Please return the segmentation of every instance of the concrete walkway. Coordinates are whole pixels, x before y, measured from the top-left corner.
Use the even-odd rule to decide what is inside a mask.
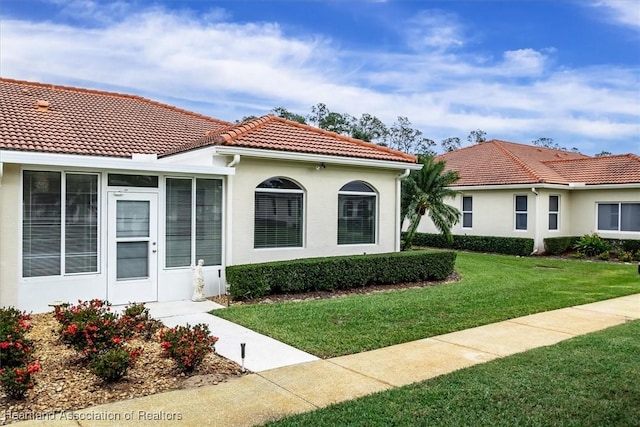
[[[208,325],[211,333],[219,338],[216,348],[217,353],[237,363],[242,364],[240,343],[245,343],[245,354],[244,367],[249,371],[258,372],[290,365],[318,360],[318,358],[281,342],[215,316],[208,314],[211,310],[225,308],[214,302],[207,300],[202,302],[180,301],[165,303],[150,303],[146,304],[152,317],[161,320],[168,328],[180,325],[204,323]]]
[[[22,427],[40,425],[69,427],[74,426],[251,426],[293,414],[305,412],[372,393],[428,379],[460,369],[534,348],[551,345],[573,337],[617,325],[640,318],[640,294],[542,313],[362,353],[323,360],[317,360],[266,370],[214,386],[168,392],[131,400],[102,405],[66,414],[58,414],[56,420],[29,421],[18,425]]]

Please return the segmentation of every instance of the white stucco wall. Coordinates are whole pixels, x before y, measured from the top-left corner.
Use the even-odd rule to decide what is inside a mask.
[[[21,201],[19,199],[20,169],[19,165],[11,164],[3,164],[3,175],[0,182],[0,306],[17,306],[18,298],[19,268],[19,246],[20,212]]]
[[[317,164],[300,162],[261,159],[242,157],[232,181],[232,205],[230,209],[233,214],[231,230],[231,256],[227,260],[228,265],[325,256],[391,252],[395,250],[396,228],[396,178],[401,171],[397,170],[386,170],[364,167],[350,167],[327,164],[325,168],[316,170]],[[263,181],[273,177],[284,177],[292,180],[304,188],[303,248],[254,248],[254,200],[256,187]],[[338,191],[344,184],[356,180],[364,181],[373,187],[378,194],[377,235],[375,244],[345,245],[337,245],[338,209]]]
[[[614,190],[610,189],[588,190],[575,190],[571,192],[571,197],[570,208],[572,212],[571,220],[568,235],[580,236],[586,234],[596,232],[602,237],[606,238],[623,239],[640,239],[640,232],[629,232],[597,231],[597,209],[596,204],[599,202],[640,202],[640,185],[638,188],[620,189]]]
[[[452,234],[457,234],[497,236],[507,236],[529,238],[534,238],[534,225],[536,218],[536,195],[529,189],[489,190],[464,191],[453,199],[446,202],[455,207],[462,213],[462,196],[469,196],[473,197],[473,219],[471,228],[462,228],[462,218],[452,229]],[[515,230],[515,199],[516,195],[527,196],[528,200],[527,230]],[[417,231],[427,233],[439,233],[427,213],[423,218]]]
[[[598,189],[588,188],[572,189],[536,187],[537,196],[530,187],[519,189],[480,190],[466,190],[447,202],[462,212],[462,196],[473,196],[473,228],[462,228],[462,220],[451,229],[453,234],[534,238],[535,247],[540,252],[544,251],[543,240],[548,237],[577,236],[597,232],[601,237],[620,239],[640,239],[640,233],[636,232],[597,231],[597,202],[640,202],[640,188],[616,189]],[[515,195],[528,195],[528,231],[515,230]],[[552,194],[559,196],[559,230],[549,230],[549,198]],[[422,220],[418,232],[433,233],[438,232],[430,219],[426,215]]]

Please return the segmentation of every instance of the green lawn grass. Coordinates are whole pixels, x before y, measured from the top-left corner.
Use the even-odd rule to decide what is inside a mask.
[[[529,257],[519,257],[460,252],[456,262],[456,270],[462,277],[461,281],[430,287],[352,296],[327,300],[238,306],[211,312],[214,314],[323,358],[356,353],[531,314],[640,292],[640,279],[636,265]]]
[[[271,427],[316,426],[558,426],[640,426],[640,339],[640,320],[602,331],[571,339],[550,347],[543,347],[455,372],[419,383],[379,393],[270,423]]]

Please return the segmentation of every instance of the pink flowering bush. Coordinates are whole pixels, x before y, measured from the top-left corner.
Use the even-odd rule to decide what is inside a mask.
[[[74,306],[67,304],[55,307],[54,317],[61,325],[59,330],[61,341],[72,348],[91,358],[95,354],[120,345],[133,335],[133,331],[123,326],[116,314],[111,312],[110,303],[96,299],[88,301],[80,301]]]
[[[31,361],[34,349],[32,342],[26,338],[26,334],[31,328],[29,315],[14,308],[0,308],[0,385],[9,398],[18,399],[24,398],[28,389],[33,388],[35,382],[31,375],[41,370],[38,361]]]
[[[149,309],[145,307],[144,303],[131,303],[126,306],[120,319],[122,326],[131,331],[134,335],[146,340],[151,339],[160,326],[160,322],[151,318],[149,314]]]
[[[54,316],[61,325],[59,331],[61,340],[68,346],[82,353],[89,361],[92,372],[107,382],[114,382],[126,375],[128,369],[133,367],[143,348],[131,349],[126,348],[127,341],[136,335],[138,331],[146,328],[145,321],[149,320],[147,311],[141,303],[126,307],[124,316],[119,316],[112,312],[108,301],[94,299],[89,301],[78,301],[78,305],[72,306],[67,304],[56,307]]]
[[[18,367],[3,367],[0,371],[0,384],[7,395],[9,397],[13,399],[23,399],[25,396],[28,390],[34,388],[35,382],[31,375],[40,371],[40,365],[38,361],[36,361],[26,366]]]
[[[214,350],[214,346],[218,339],[217,337],[210,335],[209,327],[205,324],[198,324],[192,327],[188,324],[185,326],[179,326],[172,328],[162,330],[160,333],[161,346],[164,351],[166,356],[173,358],[181,371],[186,372],[192,372],[201,363],[205,356]]]

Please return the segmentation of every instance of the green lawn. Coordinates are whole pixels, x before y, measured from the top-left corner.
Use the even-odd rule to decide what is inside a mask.
[[[626,295],[640,292],[640,276],[635,265],[528,257],[519,257],[460,252],[456,264],[456,269],[462,277],[461,281],[438,286],[314,301],[236,306],[221,310],[215,310],[213,314],[237,323],[323,358],[355,353],[477,326],[534,313]]]
[[[412,426],[599,426],[640,426],[640,339],[640,320],[602,331],[575,338],[553,346],[536,349],[455,372],[423,382],[364,397],[268,424],[270,426]]]

